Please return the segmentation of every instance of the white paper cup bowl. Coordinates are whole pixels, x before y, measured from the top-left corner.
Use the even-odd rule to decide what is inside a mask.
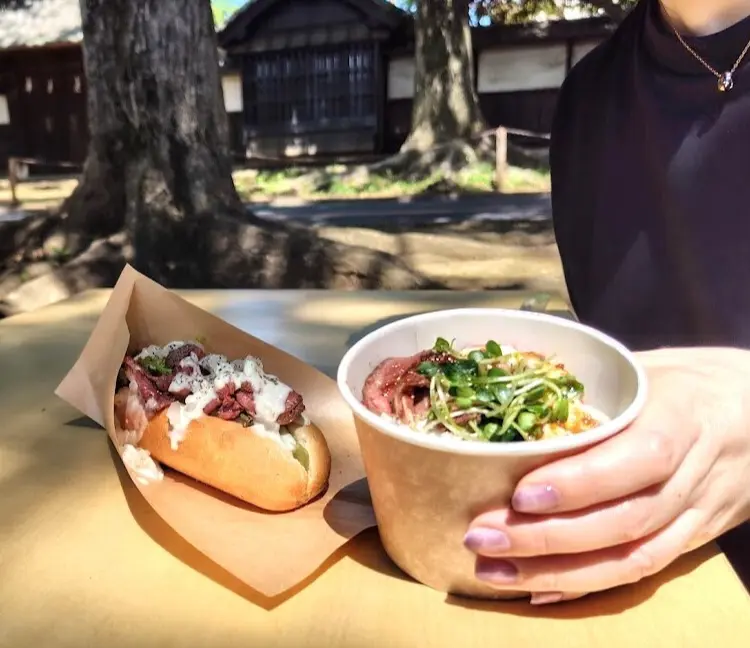
[[[475,555],[463,546],[463,538],[473,517],[485,511],[508,506],[516,484],[528,472],[555,459],[575,453],[608,438],[627,427],[642,410],[646,396],[646,376],[632,353],[620,343],[591,327],[550,315],[511,310],[474,308],[438,311],[406,318],[374,330],[349,349],[339,365],[337,379],[340,392],[352,410],[380,534],[386,552],[402,570],[421,583],[450,594],[479,598],[515,598],[526,595],[520,592],[500,592],[478,581],[474,575]],[[409,356],[432,347],[438,337],[455,340],[456,349],[481,345],[491,339],[523,351],[552,355],[585,385],[584,401],[610,417],[609,421],[591,431],[572,436],[534,442],[482,443],[417,432],[371,412],[362,404],[362,387],[367,377],[380,362],[390,357]]]

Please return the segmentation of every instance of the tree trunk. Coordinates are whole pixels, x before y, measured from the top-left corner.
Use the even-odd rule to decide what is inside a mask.
[[[310,229],[261,221],[248,213],[234,188],[228,142],[228,120],[223,101],[218,63],[218,50],[210,0],[81,0],[90,125],[90,148],[79,185],[61,209],[60,223],[64,231],[71,275],[63,267],[57,280],[77,288],[93,284],[108,285],[126,260],[153,279],[172,287],[378,287],[403,288],[430,285],[400,261],[387,254],[340,245],[317,237]],[[27,248],[37,244],[29,235]]]
[[[415,29],[415,64],[416,84],[412,118],[412,130],[401,151],[426,151],[440,145],[460,140],[467,141],[485,129],[475,85],[472,41],[469,23],[469,0],[418,0],[416,8]]]
[[[241,217],[243,208],[233,185],[228,150],[228,124],[220,85],[217,44],[209,0],[81,0],[90,126],[90,147],[81,182],[66,206],[68,231],[79,236],[71,241],[76,251],[95,238],[107,236],[124,227],[134,252],[133,262],[148,274],[182,276],[186,282],[206,283],[210,279],[211,257],[208,234],[213,216]]]

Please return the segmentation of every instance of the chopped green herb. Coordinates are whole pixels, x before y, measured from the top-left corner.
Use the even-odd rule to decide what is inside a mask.
[[[164,375],[171,373],[171,369],[166,364],[166,359],[155,356],[149,356],[140,359],[139,362],[146,370],[153,374]]]

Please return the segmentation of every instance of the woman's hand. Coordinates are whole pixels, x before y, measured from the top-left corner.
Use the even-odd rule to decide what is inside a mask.
[[[637,581],[660,571],[684,553],[702,545],[750,518],[750,352],[731,349],[667,349],[637,354],[649,377],[649,400],[641,416],[624,432],[575,456],[553,462],[526,475],[515,489],[511,510],[495,510],[474,519],[464,543],[477,554],[477,577],[499,588],[532,592],[532,603],[550,603]]]

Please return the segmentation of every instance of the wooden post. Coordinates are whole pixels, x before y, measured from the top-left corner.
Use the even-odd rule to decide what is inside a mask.
[[[496,156],[495,179],[496,190],[500,193],[503,193],[507,172],[508,163],[507,158],[508,149],[507,148],[507,138],[508,134],[506,128],[499,126],[496,130]]]
[[[10,157],[8,160],[8,174],[11,196],[11,206],[17,206],[21,203],[17,198],[16,189],[18,182],[18,164],[16,158]]]

